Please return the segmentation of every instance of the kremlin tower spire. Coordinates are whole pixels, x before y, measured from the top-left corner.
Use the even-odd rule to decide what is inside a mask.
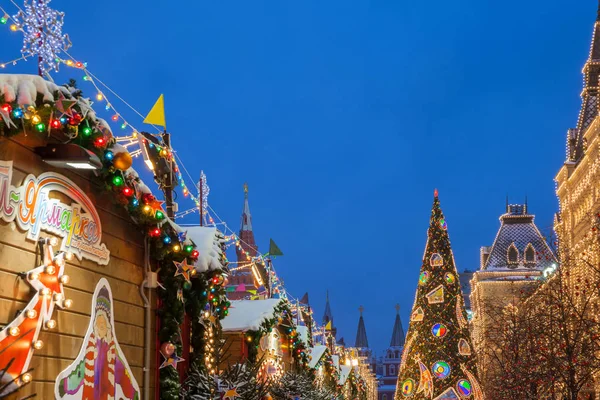
[[[391,340],[390,347],[403,347],[404,345],[405,335],[400,318],[399,312],[400,308],[400,304],[396,304],[395,308],[396,310],[396,316]]]
[[[255,240],[252,228],[252,219],[249,206],[248,197],[248,185],[244,183],[244,204],[241,219],[241,224],[236,245],[237,267],[230,277],[230,284],[236,287],[234,292],[228,292],[228,298],[232,300],[240,300],[246,298],[252,294],[247,290],[253,290],[257,288],[253,274],[251,262],[252,258],[257,256],[258,250]]]
[[[237,261],[240,265],[250,261],[249,258],[256,257],[258,250],[255,241],[252,225],[252,219],[249,206],[248,195],[248,184],[244,183],[244,205],[241,220],[241,225],[239,235],[240,243],[240,247],[236,248]]]
[[[364,307],[361,305],[359,308],[360,315],[357,332],[356,338],[355,347],[360,349],[369,347],[367,335],[364,321],[363,316]]]

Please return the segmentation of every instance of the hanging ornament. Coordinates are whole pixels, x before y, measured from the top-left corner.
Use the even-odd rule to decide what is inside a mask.
[[[447,230],[447,224],[444,218],[441,218],[439,222],[439,224],[442,230]]]
[[[420,371],[420,380],[419,385],[417,389],[417,393],[425,392],[425,397],[432,397],[433,393],[433,382],[431,373],[427,367],[418,359],[418,363]]]
[[[242,397],[238,394],[236,386],[232,388],[227,390],[223,396],[223,399],[225,400],[226,399],[233,400],[237,397]]]
[[[457,385],[457,389],[460,396],[464,398],[471,396],[472,392],[472,388],[470,383],[467,379],[462,379],[458,381]]]
[[[177,269],[174,275],[176,277],[180,275],[184,277],[185,280],[189,282],[190,281],[190,277],[191,271],[194,267],[187,264],[187,259],[183,259],[185,260],[182,262],[173,261]]]
[[[444,288],[441,284],[439,286],[430,292],[426,295],[429,304],[434,304],[443,303],[444,301]]]
[[[170,342],[166,342],[161,345],[161,350],[160,348],[161,353],[165,356],[171,356],[175,351],[175,346]]]
[[[77,102],[76,100],[66,99],[64,95],[60,90],[59,92],[59,97],[55,104],[56,109],[62,114],[70,117],[74,117],[74,115],[71,109]]]
[[[449,284],[454,284],[455,280],[455,276],[451,273],[449,272],[445,274],[445,281]]]
[[[166,356],[168,355],[162,354],[165,359],[159,368],[160,369],[170,366],[174,368],[175,369],[177,369],[177,363],[182,362],[180,361],[185,361],[184,359],[178,356],[173,353],[173,354]]]
[[[125,171],[131,167],[133,161],[131,156],[130,153],[125,151],[126,152],[120,152],[115,154],[114,156],[113,163],[114,167],[122,171]]]
[[[444,324],[438,323],[436,323],[432,328],[432,333],[434,337],[440,338],[444,337],[447,333],[447,328]]]
[[[415,387],[415,382],[413,379],[407,378],[402,384],[402,393],[404,397],[410,397],[414,395]]]
[[[449,364],[444,361],[439,361],[433,364],[432,368],[433,374],[439,379],[444,379],[448,377],[450,375],[451,371]]]
[[[183,291],[180,287],[177,291],[177,299],[181,302],[183,303],[184,302]]]
[[[436,267],[443,266],[443,260],[442,256],[438,253],[433,253],[430,259],[430,264],[432,267]]]
[[[458,346],[458,351],[460,355],[462,355],[466,356],[471,355],[471,350],[470,346],[467,341],[463,338],[462,337],[459,341]]]
[[[420,274],[419,279],[419,284],[424,285],[429,281],[429,272],[425,271],[424,271]]]

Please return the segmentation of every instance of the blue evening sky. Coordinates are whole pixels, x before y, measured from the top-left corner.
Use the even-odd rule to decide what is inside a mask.
[[[508,192],[511,202],[522,202],[526,195],[540,229],[549,230],[557,207],[553,179],[564,159],[566,130],[576,124],[582,80],[581,69],[587,56],[596,7],[594,0],[417,1],[395,0],[244,0],[167,2],[54,0],[51,5],[66,12],[65,28],[74,44],[70,54],[88,63],[89,69],[143,114],[149,110],[160,93],[165,93],[168,124],[176,151],[195,180],[202,168],[209,177],[211,206],[237,231],[243,200],[242,184],[248,181],[255,234],[261,251],[266,252],[271,236],[285,253],[275,264],[290,293],[299,297],[307,290],[319,320],[328,288],[338,334],[354,345],[359,305],[363,306],[370,345],[379,352],[389,344],[395,312],[394,305],[399,302],[405,330],[414,297],[424,247],[434,187],[439,189],[459,270],[478,268],[480,246],[492,244]],[[0,29],[0,62],[19,57],[21,35]],[[55,77],[59,84],[74,76],[87,96],[95,96],[95,88],[81,79],[81,71],[63,68]],[[112,97],[118,111],[142,130],[141,120]],[[3,72],[36,73],[34,62],[7,67]],[[190,200],[180,201],[181,210],[192,207]],[[9,1],[0,1],[1,6],[15,12]],[[181,222],[197,222],[197,214]],[[100,114],[108,119],[111,115],[100,108]]]

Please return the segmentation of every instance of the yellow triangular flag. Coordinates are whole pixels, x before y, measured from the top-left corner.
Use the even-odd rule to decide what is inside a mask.
[[[166,129],[166,123],[164,109],[164,96],[162,93],[144,120],[143,123],[162,126]]]
[[[330,320],[326,325],[325,328],[325,330],[330,331],[332,330],[332,324]]]

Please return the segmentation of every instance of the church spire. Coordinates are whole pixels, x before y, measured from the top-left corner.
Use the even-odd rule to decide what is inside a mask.
[[[367,335],[364,321],[363,316],[364,307],[361,305],[359,308],[360,315],[357,332],[355,346],[357,348],[367,348],[369,347]]]
[[[391,337],[390,347],[404,347],[404,342],[405,336],[400,317],[399,315],[400,305],[396,304],[395,308],[397,313],[396,312],[396,317],[393,329],[392,338]]]
[[[333,326],[333,317],[330,305],[329,298],[329,293],[327,289],[326,296],[326,301],[325,310],[323,318],[323,324],[327,326],[327,323],[331,321],[331,325]]]
[[[239,243],[236,247],[237,260],[242,263],[246,263],[250,261],[252,257],[256,257],[258,252],[252,227],[252,218],[250,212],[248,198],[248,186],[246,182],[244,185],[244,204],[241,219],[241,225],[239,235]]]
[[[568,161],[577,161],[583,156],[585,149],[585,145],[584,136],[587,130],[599,113],[600,101],[599,97],[600,75],[600,0],[592,37],[589,56],[583,69],[584,79],[584,86],[581,94],[582,100],[582,104],[576,129],[569,130],[567,140],[567,157]]]

